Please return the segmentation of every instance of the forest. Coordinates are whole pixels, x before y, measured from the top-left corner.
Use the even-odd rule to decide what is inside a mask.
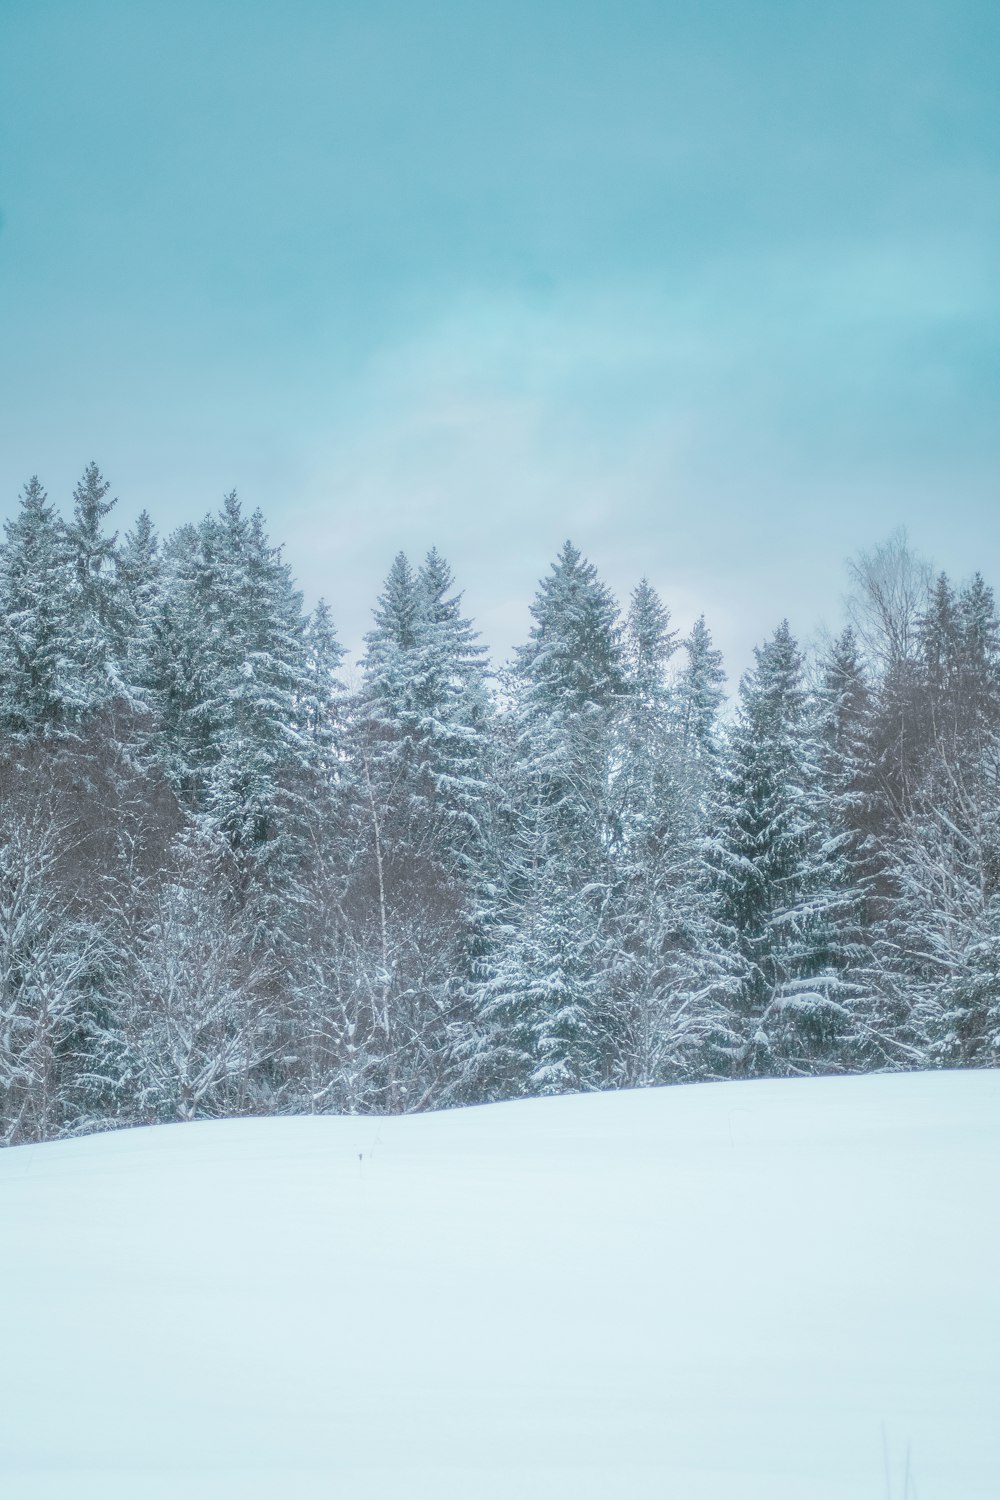
[[[621,605],[569,541],[536,591],[528,639],[494,671],[443,555],[393,560],[351,681],[327,604],[308,611],[262,516],[228,494],[218,511],[161,539],[146,513],[119,539],[108,482],[89,464],[63,517],[31,478],[0,544],[0,1137],[7,1145],[132,1124],[243,1114],[401,1112],[534,1095],[715,1079],[998,1064],[1000,1060],[1000,632],[992,591],[978,574],[961,583],[935,573],[898,534],[850,563],[850,602],[842,631],[807,656],[784,621],[759,647],[733,701],[704,617],[683,640],[647,579]]]

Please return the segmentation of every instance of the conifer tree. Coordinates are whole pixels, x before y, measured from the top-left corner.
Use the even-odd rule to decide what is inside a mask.
[[[717,1050],[729,1040],[725,1016],[725,998],[730,979],[725,936],[716,914],[704,858],[704,842],[710,820],[718,754],[716,718],[721,697],[722,664],[702,620],[697,623],[680,678],[670,682],[666,673],[676,645],[660,601],[644,582],[634,594],[625,630],[630,691],[624,716],[620,834],[616,857],[614,1000],[609,1029],[615,1081],[648,1084],[710,1074],[717,1068]]]
[[[462,1004],[476,921],[475,884],[479,860],[488,717],[484,654],[470,621],[463,617],[448,565],[433,551],[416,573],[402,553],[394,559],[366,641],[362,687],[354,702],[348,750],[354,763],[356,848],[352,900],[367,897],[373,918],[369,970],[379,994],[374,1008],[382,1017],[388,1067],[386,1089],[390,1108],[403,1107],[423,1096],[434,1053],[444,1056]]]
[[[862,893],[876,885],[879,871],[870,846],[868,796],[865,781],[865,773],[871,700],[868,681],[853,629],[848,627],[832,642],[821,664],[821,678],[815,702],[815,724],[818,742],[820,780],[831,827],[835,831],[849,881],[861,900]],[[865,904],[866,920],[874,921],[877,890],[872,889]]]
[[[338,725],[341,715],[342,682],[339,675],[345,654],[336,634],[330,610],[325,600],[321,599],[306,620],[303,636],[304,654],[305,687],[300,706],[303,733],[313,746],[318,767],[326,777],[333,774]]]
[[[448,866],[461,865],[476,834],[476,805],[482,791],[481,765],[488,712],[484,652],[471,622],[461,615],[461,595],[452,595],[453,579],[446,561],[434,550],[415,573],[404,554],[396,556],[375,612],[375,625],[366,638],[363,691],[358,706],[382,800],[391,806],[395,822],[411,824],[411,841]]]
[[[304,732],[300,709],[311,687],[306,664],[302,602],[278,549],[270,545],[259,510],[246,518],[234,492],[226,497],[220,516],[202,529],[202,604],[212,641],[208,695],[201,709],[217,727],[217,758],[208,773],[203,824],[224,837],[255,900],[269,906],[302,862],[304,837],[300,777],[312,765],[313,747]]]
[[[443,859],[467,875],[474,866],[482,843],[481,818],[485,787],[484,772],[490,716],[485,653],[472,622],[461,614],[462,595],[454,593],[454,579],[449,565],[436,549],[430,551],[417,573],[417,587],[420,598],[420,621],[416,650],[417,700],[420,711],[419,726],[428,788],[427,797],[438,827],[437,842]]]
[[[645,577],[633,592],[623,637],[623,661],[627,690],[622,702],[619,792],[625,818],[644,823],[651,816],[663,797],[670,795],[675,788],[670,766],[676,746],[672,719],[673,695],[667,680],[668,665],[676,649],[676,632],[669,629],[669,612]]]
[[[106,498],[111,487],[91,461],[73,492],[73,516],[66,529],[72,573],[69,601],[70,647],[70,679],[74,713],[77,721],[127,695],[122,673],[125,625],[118,576],[117,532],[107,536],[103,524],[118,501]]]
[[[786,621],[756,654],[756,666],[741,682],[739,706],[720,798],[720,829],[712,849],[723,920],[736,936],[735,957],[741,969],[731,1026],[742,1039],[732,1056],[735,1070],[744,1073],[800,1072],[848,1065],[852,1032],[851,989],[844,979],[845,892],[836,846],[826,822],[817,746],[811,731],[799,652]]]
[[[725,673],[722,663],[722,653],[714,646],[703,614],[695,622],[690,635],[684,643],[687,659],[678,682],[676,694],[676,710],[683,750],[689,762],[712,763],[718,755],[718,717],[724,698]]]
[[[997,615],[994,594],[978,572],[960,594],[958,602],[958,629],[960,644],[960,695],[972,724],[992,735],[1000,725],[1000,622]]]
[[[611,916],[614,938],[607,1009],[603,1020],[605,1057],[611,1081],[646,1084],[664,1078],[668,1054],[676,1050],[669,982],[672,898],[689,851],[680,800],[679,749],[666,670],[676,647],[676,632],[669,630],[669,613],[645,577],[632,594],[623,637],[626,690],[621,712],[613,796],[614,810],[613,846],[614,888]]]
[[[65,728],[70,692],[68,661],[71,628],[69,615],[70,559],[64,528],[54,513],[36,476],[24,486],[18,514],[4,525],[5,540],[0,546],[0,730],[5,738],[23,739],[37,733],[46,735],[59,734]]]
[[[506,1060],[506,1087],[517,1092],[552,1093],[599,1086],[605,1071],[601,1018],[608,1004],[610,953],[609,906],[613,890],[611,786],[618,719],[627,693],[617,604],[593,568],[568,541],[535,596],[529,642],[518,650],[514,667],[517,789],[506,872],[497,893],[495,952],[478,991],[478,1011],[485,1036],[479,1060]]]
[[[144,509],[123,539],[118,562],[118,573],[123,644],[123,674],[129,700],[137,707],[148,707],[145,690],[148,685],[155,624],[160,605],[164,573],[157,535],[148,513]]]
[[[222,836],[233,853],[247,894],[264,911],[304,858],[304,781],[315,767],[318,749],[308,723],[316,684],[309,671],[301,597],[278,550],[269,543],[259,511],[247,518],[234,492],[226,497],[221,512],[175,534],[165,548],[163,586],[149,645],[148,690],[159,727],[159,757],[179,795],[198,817],[208,837]]]
[[[202,807],[209,768],[215,761],[220,728],[209,712],[215,669],[214,636],[217,628],[205,608],[201,556],[201,529],[189,524],[175,531],[164,543],[162,588],[153,615],[141,688],[152,709],[155,725],[154,758],[166,774],[183,805],[192,811]]]

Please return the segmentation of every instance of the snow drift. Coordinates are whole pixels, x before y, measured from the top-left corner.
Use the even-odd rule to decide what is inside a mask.
[[[269,1119],[160,1127],[8,1151],[0,1157],[0,1491],[6,1500],[157,1500],[163,1497],[489,1500],[493,1497],[649,1500],[902,1500],[908,1444],[911,1494],[922,1500],[994,1500],[1000,1488],[1000,1207],[1000,1073],[942,1073],[699,1086],[524,1102],[414,1117]]]

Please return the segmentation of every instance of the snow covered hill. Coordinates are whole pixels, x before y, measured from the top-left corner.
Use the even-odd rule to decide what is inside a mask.
[[[0,1491],[5,1500],[216,1500],[459,1500],[612,1500],[903,1500],[907,1444],[911,1446],[909,1495],[924,1500],[996,1500],[1000,1482],[1000,1073],[925,1074],[702,1086],[534,1101],[408,1118],[273,1119],[159,1127],[5,1152],[0,1158]]]

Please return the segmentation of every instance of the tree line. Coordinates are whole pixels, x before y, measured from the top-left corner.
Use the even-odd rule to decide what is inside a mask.
[[[10,1144],[116,1125],[242,1113],[402,1111],[521,1096],[692,1080],[997,1063],[1000,1058],[1000,633],[992,592],[979,575],[958,587],[914,556],[901,535],[854,561],[850,623],[807,660],[784,621],[760,647],[730,706],[721,659],[703,618],[681,640],[655,588],[641,580],[623,611],[592,565],[567,542],[534,596],[528,641],[494,674],[443,556],[395,557],[376,606],[354,687],[342,682],[343,654],[325,603],[308,612],[262,517],[227,495],[219,511],[160,540],[145,513],[121,539],[109,530],[109,485],[91,463],[64,520],[32,478],[0,545],[0,1138]]]

